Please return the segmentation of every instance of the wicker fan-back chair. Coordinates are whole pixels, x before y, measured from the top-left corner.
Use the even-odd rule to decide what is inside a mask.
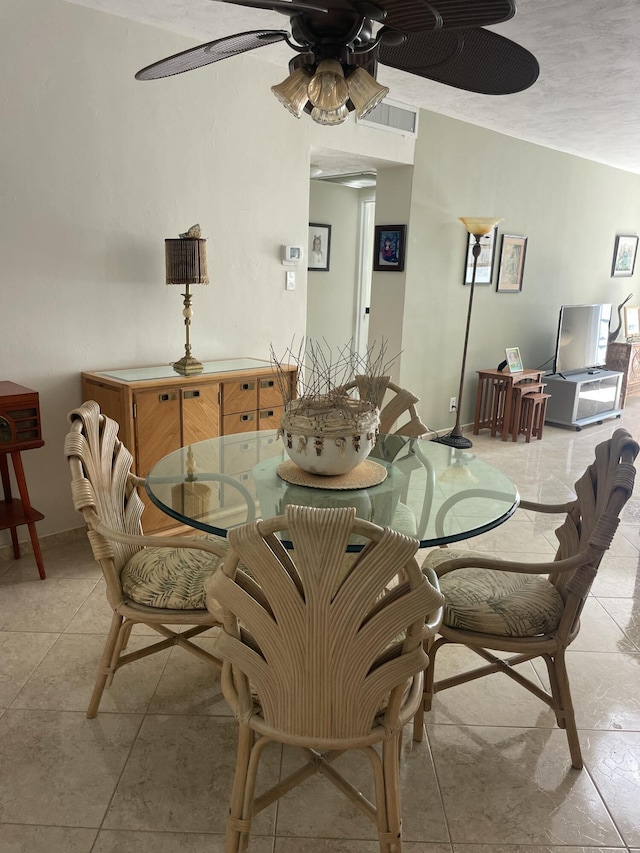
[[[439,636],[429,648],[430,663],[425,675],[425,699],[414,721],[414,740],[422,737],[423,710],[430,710],[433,694],[486,675],[502,671],[554,709],[558,726],[566,730],[573,768],[582,768],[582,759],[565,659],[566,649],[579,633],[581,613],[603,556],[609,547],[619,523],[619,515],[633,491],[635,472],[634,462],[640,448],[625,429],[616,429],[611,438],[596,447],[594,460],[575,484],[576,498],[563,504],[548,505],[525,501],[520,502],[520,508],[545,513],[565,513],[564,522],[555,530],[559,545],[553,562],[524,563],[499,559],[480,552],[456,552],[436,549],[428,554],[422,567],[437,572],[445,599],[444,617]],[[476,652],[488,664],[439,681],[434,681],[435,661],[438,650],[448,643],[462,644]],[[512,667],[538,657],[545,660],[551,689],[547,691]],[[510,657],[500,658],[491,651],[512,653]]]
[[[389,376],[380,376],[372,377],[364,375],[357,375],[352,381],[342,387],[341,391],[348,392],[355,389],[361,399],[375,404],[380,411],[380,432],[384,434],[393,434],[402,435],[412,438],[417,438],[429,432],[429,428],[421,421],[415,404],[419,402],[419,398],[407,389],[402,388],[391,381]],[[396,423],[406,412],[410,418],[394,430]],[[390,397],[388,392],[393,393]]]
[[[230,531],[231,552],[223,565],[206,584],[207,592],[224,608],[224,629],[216,645],[223,662],[222,687],[239,723],[239,744],[227,835],[227,853],[246,850],[253,816],[314,773],[321,773],[334,783],[377,825],[381,852],[401,851],[398,760],[402,727],[412,717],[422,694],[422,671],[427,662],[422,639],[435,633],[440,622],[442,595],[421,573],[414,556],[419,543],[391,530],[357,519],[353,508],[320,509],[290,505],[283,517],[251,523]],[[305,766],[254,799],[257,768],[264,747],[272,740],[302,748],[309,760]],[[362,749],[372,762],[377,804],[371,803],[330,764],[346,749]],[[344,561],[346,548],[352,533],[368,541],[353,560]],[[275,533],[286,529],[294,550],[286,551]],[[381,743],[381,757],[373,745]]]
[[[101,566],[106,585],[106,596],[113,615],[87,712],[88,717],[95,717],[105,688],[121,666],[173,645],[178,645],[217,667],[222,666],[218,659],[189,640],[221,622],[213,604],[207,610],[203,587],[205,579],[213,573],[227,552],[225,545],[205,538],[157,537],[142,535],[141,517],[144,506],[137,490],[145,482],[131,473],[132,456],[118,438],[118,424],[101,413],[97,402],[88,401],[69,413],[70,430],[66,437],[64,451],[70,465],[72,495],[75,508],[83,515],[94,557]],[[154,629],[166,639],[129,653],[124,654],[132,627],[138,622]],[[192,626],[179,634],[167,625]]]

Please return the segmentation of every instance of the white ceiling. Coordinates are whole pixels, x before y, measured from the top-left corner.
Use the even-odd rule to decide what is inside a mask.
[[[485,96],[464,92],[379,65],[378,80],[391,88],[391,99],[424,108],[526,140],[640,174],[640,0],[518,0],[518,10],[514,19],[493,29],[523,45],[537,57],[542,71],[536,84],[525,92],[506,96]],[[223,36],[262,27],[288,29],[286,16],[205,0],[67,0],[74,3],[160,27],[205,42]],[[284,79],[292,52],[286,45],[275,45],[259,49],[258,57],[282,65]],[[164,57],[140,55],[140,67]],[[211,69],[188,72],[206,74]]]

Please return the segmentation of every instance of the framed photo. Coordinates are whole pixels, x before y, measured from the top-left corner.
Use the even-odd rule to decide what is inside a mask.
[[[616,235],[615,242],[611,276],[614,277],[627,277],[633,275],[638,244],[638,236]]]
[[[330,271],[331,224],[309,223],[308,242],[308,270],[323,271]]]
[[[518,346],[505,349],[507,363],[510,373],[522,372],[524,370]]]
[[[527,237],[514,235],[502,234],[499,269],[496,290],[500,292],[518,292],[522,291],[523,274],[527,243]]]
[[[624,315],[625,337],[628,339],[637,339],[640,335],[640,306],[625,306],[624,311]]]
[[[493,276],[493,272],[497,242],[497,224],[489,234],[483,236],[480,241],[481,250],[477,263],[475,284],[486,285],[491,284]],[[466,262],[463,285],[470,285],[472,280],[473,266],[474,260],[472,250],[475,243],[475,237],[469,233],[467,235],[467,243]]]
[[[375,227],[374,236],[374,255],[373,270],[378,271],[404,271],[406,225],[380,225]]]

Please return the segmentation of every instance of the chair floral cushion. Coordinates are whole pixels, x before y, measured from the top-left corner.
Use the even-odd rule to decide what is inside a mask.
[[[121,581],[124,594],[134,602],[146,606],[165,609],[185,610],[189,609],[206,610],[204,583],[222,563],[222,559],[204,551],[181,548],[146,547],[142,549],[132,556],[121,572]]]
[[[554,631],[558,626],[562,615],[564,604],[560,594],[544,575],[524,574],[481,568],[465,568],[453,571],[439,578],[441,590],[445,597],[443,623],[451,628],[503,636],[522,637],[538,636]],[[423,564],[437,571],[437,567],[444,562],[455,557],[487,557],[487,554],[444,549],[435,549],[428,554]]]

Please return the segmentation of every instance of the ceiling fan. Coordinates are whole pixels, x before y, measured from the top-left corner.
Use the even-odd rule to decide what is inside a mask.
[[[290,74],[284,82],[271,88],[274,94],[297,119],[305,112],[321,125],[341,124],[352,110],[361,119],[383,100],[389,90],[375,81],[378,63],[457,88],[483,94],[510,94],[524,90],[535,82],[539,73],[538,62],[529,51],[512,41],[483,27],[510,20],[516,13],[515,0],[214,0],[252,8],[276,11],[289,16],[290,31],[261,29],[224,37],[160,60],[140,70],[135,76],[140,80],[150,80],[185,72],[261,47],[284,41],[296,54],[289,63]]]

